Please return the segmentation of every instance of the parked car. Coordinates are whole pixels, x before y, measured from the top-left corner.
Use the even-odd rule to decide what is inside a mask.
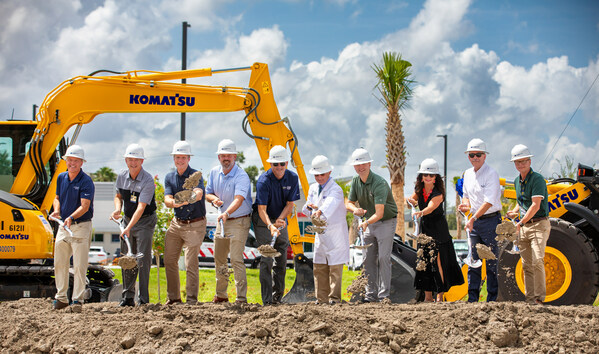
[[[452,239],[456,255],[458,259],[460,266],[464,264],[464,260],[467,256],[469,251],[468,240],[464,239]]]
[[[358,270],[362,268],[362,266],[364,258],[363,253],[363,249],[355,248],[350,248],[350,260],[349,258],[348,268],[351,270]],[[354,241],[354,245],[359,245],[361,241],[357,238],[355,242]]]
[[[90,248],[88,256],[88,260],[89,264],[95,264],[106,265],[108,262],[108,254],[104,249],[102,246],[90,246]]]
[[[198,256],[199,262],[201,267],[215,267],[214,258],[214,240],[216,228],[216,221],[217,215],[210,213],[206,215],[207,221],[206,233]],[[257,249],[257,242],[253,230],[250,229],[243,254],[246,267],[257,268],[260,260],[261,255]]]

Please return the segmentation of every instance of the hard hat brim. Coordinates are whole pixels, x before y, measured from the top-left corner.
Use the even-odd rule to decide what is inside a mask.
[[[416,172],[419,174],[435,174],[440,176],[440,172],[439,171],[435,172],[428,171],[424,170],[420,170]]]
[[[85,159],[78,156],[69,154],[65,154],[62,158],[66,161],[66,159],[67,157],[71,157],[80,159],[84,162],[86,162],[86,160]]]
[[[372,158],[371,160],[365,161],[354,161],[349,164],[353,166],[367,163],[369,163],[373,162]]]
[[[530,154],[529,155],[521,156],[520,156],[516,158],[511,158],[510,161],[513,162],[515,161],[524,159],[533,157],[535,155]]]
[[[312,167],[309,171],[309,173],[314,175],[319,174],[321,174],[331,172],[334,168],[333,166],[329,166],[329,168],[328,170],[323,172],[321,171],[316,170],[313,168]]]

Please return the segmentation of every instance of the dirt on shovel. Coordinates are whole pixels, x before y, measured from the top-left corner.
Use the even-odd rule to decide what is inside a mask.
[[[262,256],[267,257],[278,257],[282,254],[281,253],[277,251],[274,247],[265,244],[258,247],[258,250]]]
[[[135,268],[137,265],[137,258],[132,256],[126,256],[126,255],[119,258],[119,264],[123,270],[127,270]]]

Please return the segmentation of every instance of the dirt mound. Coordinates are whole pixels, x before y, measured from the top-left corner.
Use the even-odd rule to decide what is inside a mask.
[[[114,352],[126,349],[136,353],[180,353],[184,351],[224,353],[272,352],[317,353],[354,352],[426,352],[432,351],[453,352],[493,351],[522,352],[595,352],[599,341],[596,336],[599,331],[599,312],[592,305],[555,307],[503,302],[470,304],[466,303],[374,304],[353,304],[319,305],[311,304],[264,306],[253,304],[218,304],[178,305],[172,306],[148,305],[132,308],[119,308],[116,303],[85,304],[79,314],[69,310],[52,310],[50,299],[23,299],[18,301],[0,303],[2,314],[0,352],[42,352],[47,353]]]

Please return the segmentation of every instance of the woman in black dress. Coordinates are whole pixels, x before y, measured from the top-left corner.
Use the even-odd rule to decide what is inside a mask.
[[[445,197],[445,193],[443,181],[439,173],[438,163],[433,159],[425,159],[420,166],[415,187],[415,193],[407,200],[414,205],[418,204],[420,211],[415,213],[416,218],[421,218],[420,225],[420,233],[432,238],[434,242],[420,246],[429,261],[426,268],[416,272],[415,285],[417,289],[425,291],[425,301],[433,301],[433,293],[437,293],[436,302],[443,302],[443,293],[449,290],[453,285],[460,285],[464,283],[462,272],[457,262],[456,255],[443,208],[443,201]]]

